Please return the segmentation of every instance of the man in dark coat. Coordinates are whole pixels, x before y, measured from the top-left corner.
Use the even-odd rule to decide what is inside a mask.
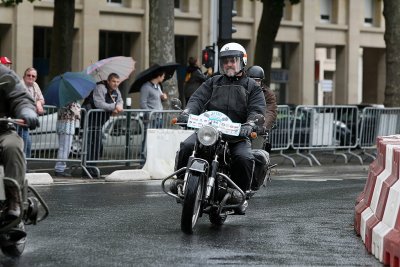
[[[219,55],[220,71],[221,75],[217,75],[209,79],[202,84],[191,97],[186,107],[185,112],[192,114],[199,114],[207,110],[212,110],[221,112],[228,116],[233,122],[242,123],[255,119],[255,116],[259,114],[265,114],[266,105],[264,96],[261,87],[256,84],[254,80],[246,76],[244,72],[244,68],[247,62],[247,55],[245,50],[240,44],[234,43],[228,43],[222,47]],[[249,189],[254,163],[254,157],[251,151],[251,144],[248,138],[239,137],[231,140],[229,144],[232,160],[231,167],[232,179],[244,192]],[[178,159],[177,169],[185,167],[192,152],[196,138],[195,133],[181,143]],[[241,195],[235,191],[231,198],[231,204],[242,203]],[[252,126],[242,126],[240,136],[249,136],[252,130]],[[238,212],[244,214],[247,204],[246,200]]]
[[[16,118],[23,119],[27,127],[34,130],[39,124],[34,101],[27,91],[14,71],[0,64],[0,118]],[[3,164],[5,177],[13,179],[22,187],[25,179],[26,163],[23,150],[24,145],[22,140],[16,132],[14,126],[6,121],[0,121],[0,154],[1,164]],[[7,186],[6,191],[6,195],[8,202],[8,210],[6,215],[6,219],[16,219],[21,214],[20,205],[20,195],[16,187]]]
[[[188,103],[191,96],[200,86],[204,81],[206,81],[208,77],[202,72],[198,64],[198,59],[193,57],[190,57],[188,61],[189,64],[186,71],[184,87],[185,101],[186,105]]]

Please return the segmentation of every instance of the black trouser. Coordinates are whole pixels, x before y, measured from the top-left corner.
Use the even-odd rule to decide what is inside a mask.
[[[231,179],[244,191],[249,189],[251,179],[253,171],[254,161],[254,157],[251,150],[251,142],[247,139],[234,143],[229,143],[229,147],[232,161],[231,162],[231,172],[232,176]],[[196,139],[196,134],[193,134],[180,144],[180,150],[178,156],[178,160],[177,169],[187,166],[188,160],[192,153]]]

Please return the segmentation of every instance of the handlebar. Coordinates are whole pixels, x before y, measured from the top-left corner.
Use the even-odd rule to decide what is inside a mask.
[[[4,118],[0,118],[0,122],[6,122],[11,123],[22,126],[27,126],[26,122],[24,121],[26,120],[20,119]]]
[[[180,123],[178,122],[178,118],[176,117],[171,119],[171,124],[174,125],[187,125],[187,123]],[[252,139],[256,139],[258,135],[257,132],[251,132],[249,136],[248,137]],[[243,123],[242,125],[244,125]]]

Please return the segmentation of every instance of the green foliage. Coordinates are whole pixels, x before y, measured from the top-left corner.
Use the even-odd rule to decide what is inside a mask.
[[[14,6],[19,4],[23,2],[23,0],[1,0],[2,1],[0,2],[6,6]],[[31,2],[31,3],[35,1],[36,0],[26,0],[30,2]],[[37,0],[39,1],[41,0]]]

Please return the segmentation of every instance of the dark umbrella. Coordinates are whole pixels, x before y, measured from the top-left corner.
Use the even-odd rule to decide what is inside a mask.
[[[171,62],[173,63],[168,63],[160,65],[159,64],[155,64],[138,74],[133,84],[131,85],[129,93],[138,92],[139,92],[142,85],[146,82],[156,77],[156,76],[159,72],[164,71],[165,73],[165,77],[164,81],[165,81],[173,77],[175,71],[178,67],[180,64]]]

